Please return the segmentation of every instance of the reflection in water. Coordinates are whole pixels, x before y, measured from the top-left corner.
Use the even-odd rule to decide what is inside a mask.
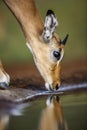
[[[37,99],[36,97],[31,100],[29,100],[29,103],[25,104],[27,103],[19,104],[10,102],[2,101],[0,99],[0,130],[67,130],[67,124],[65,120],[66,117],[67,118],[69,130],[87,130],[87,92],[83,93],[81,91],[81,93],[63,96],[61,97],[60,95],[61,101],[61,103],[58,96],[52,96],[46,100],[45,96],[43,99],[43,96]],[[32,103],[31,107],[30,104],[30,103]],[[22,113],[22,116],[18,116],[21,115]],[[46,106],[45,104],[46,101]],[[62,101],[62,106],[61,104]],[[63,109],[62,107],[63,105]],[[64,117],[65,115],[65,118]]]
[[[26,103],[27,104],[18,104],[10,102],[2,101],[0,101],[0,130],[5,130],[9,122],[9,120],[11,115],[17,116],[22,115],[22,114],[24,110],[24,108],[28,107],[30,105]]]
[[[58,96],[53,96],[49,97],[46,101],[46,108],[43,109],[40,115],[40,120],[38,125],[36,125],[40,127],[36,129],[39,130],[67,130],[67,126],[66,122],[64,118],[63,110]],[[8,125],[10,120],[10,116],[12,115],[14,116],[18,116],[22,115],[26,107],[30,107],[29,104],[29,103],[20,104],[9,102],[11,103],[4,101],[0,101],[0,130],[5,130]],[[35,120],[32,120],[32,124],[34,121]],[[26,120],[25,123],[27,120],[27,118],[24,119]],[[17,124],[14,121],[15,125]],[[22,116],[23,118],[25,117],[23,116]],[[12,129],[14,129],[13,127]]]
[[[4,116],[0,117],[0,130],[4,130],[9,122],[9,116],[7,115],[2,115]]]
[[[66,121],[65,121],[62,107],[58,96],[51,96],[51,97],[47,99],[46,104],[47,106],[46,107],[42,112],[40,120],[39,129],[40,130],[68,130]]]

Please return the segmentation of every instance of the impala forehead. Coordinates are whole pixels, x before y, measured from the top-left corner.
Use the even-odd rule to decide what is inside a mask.
[[[56,42],[58,45],[60,42],[60,37],[55,33],[54,32],[53,38],[54,42]]]
[[[48,45],[50,49],[51,47],[51,49],[54,48],[56,50],[61,47],[60,40],[58,37],[54,36],[53,37],[48,44],[50,45]]]

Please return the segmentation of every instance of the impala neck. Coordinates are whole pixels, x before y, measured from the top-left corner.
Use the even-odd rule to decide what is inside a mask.
[[[43,30],[44,26],[41,18],[37,9],[33,0],[4,0],[7,5],[16,17],[20,24],[24,33],[26,40],[31,43],[32,42],[34,38],[39,38],[39,37],[41,34]]]

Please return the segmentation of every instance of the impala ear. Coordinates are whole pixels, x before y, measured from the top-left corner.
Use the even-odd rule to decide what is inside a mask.
[[[58,22],[55,14],[52,10],[48,10],[46,16],[45,20],[44,29],[42,34],[43,38],[45,41],[49,41],[53,36],[55,29],[58,25]]]

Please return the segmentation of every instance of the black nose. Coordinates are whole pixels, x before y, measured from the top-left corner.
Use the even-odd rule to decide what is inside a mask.
[[[59,87],[58,85],[58,83],[55,88],[57,91]]]

